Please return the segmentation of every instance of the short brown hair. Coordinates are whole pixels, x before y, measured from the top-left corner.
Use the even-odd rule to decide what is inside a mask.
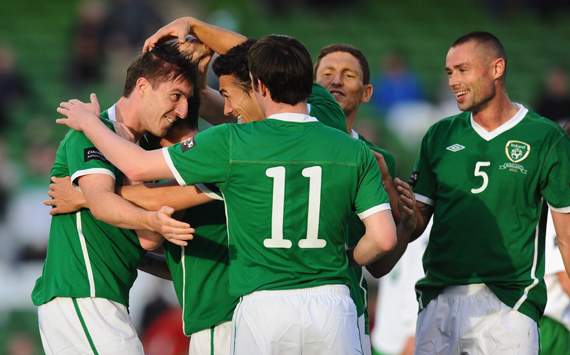
[[[314,70],[315,76],[318,69],[321,59],[325,57],[326,55],[337,52],[345,52],[350,54],[357,59],[360,65],[363,75],[363,84],[368,85],[370,82],[370,73],[369,64],[367,60],[362,51],[348,44],[332,44],[324,47],[320,50],[315,66]]]

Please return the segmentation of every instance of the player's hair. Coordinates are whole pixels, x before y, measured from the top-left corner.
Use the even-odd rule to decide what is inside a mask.
[[[281,35],[269,35],[257,41],[250,49],[248,53],[248,64],[253,83],[253,87],[257,90],[258,80],[262,82],[269,90],[273,101],[293,105],[305,100],[309,97],[312,87],[313,78],[312,61],[309,53],[303,44],[292,37]]]
[[[474,41],[479,44],[482,44],[493,51],[497,58],[502,58],[505,62],[505,71],[503,77],[505,80],[507,72],[507,56],[506,51],[504,47],[498,38],[494,35],[488,32],[482,31],[475,31],[466,34],[460,37],[453,42],[450,48],[472,41]]]
[[[149,81],[155,89],[160,83],[181,78],[187,81],[194,87],[197,80],[197,65],[187,60],[178,50],[176,43],[168,42],[164,42],[158,44],[154,49],[139,56],[128,68],[123,93],[124,98],[130,96],[139,78],[143,77]]]
[[[248,40],[232,48],[225,54],[221,55],[214,60],[212,67],[215,74],[219,77],[223,75],[231,75],[235,77],[239,85],[245,93],[251,91],[251,80],[249,74],[247,55],[249,50],[256,41],[252,39],[248,39]]]
[[[348,53],[357,59],[360,65],[363,76],[362,78],[364,86],[370,83],[370,73],[369,64],[366,57],[361,50],[348,44],[340,43],[338,44],[333,44],[323,47],[320,51],[315,65],[314,72],[316,76],[316,74],[321,61],[324,57],[332,53],[339,52],[343,52]]]

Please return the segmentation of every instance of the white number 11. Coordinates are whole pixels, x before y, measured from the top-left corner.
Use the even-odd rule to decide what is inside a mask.
[[[292,243],[289,239],[284,239],[283,232],[284,207],[285,189],[285,167],[279,166],[266,169],[266,176],[273,178],[272,222],[271,229],[271,238],[264,239],[264,246],[268,248],[291,248]],[[299,240],[298,245],[301,248],[324,248],[326,245],[326,240],[318,238],[321,186],[322,170],[320,166],[314,166],[302,169],[302,176],[309,178],[309,189],[308,210],[307,231],[306,238]]]

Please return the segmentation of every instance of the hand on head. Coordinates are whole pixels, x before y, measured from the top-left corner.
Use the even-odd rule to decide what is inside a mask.
[[[65,125],[75,130],[80,131],[93,119],[98,120],[100,112],[100,107],[96,96],[93,92],[90,96],[90,101],[88,104],[80,101],[81,100],[73,99],[61,102],[56,110],[60,114],[64,116],[63,118],[56,119],[56,123]]]

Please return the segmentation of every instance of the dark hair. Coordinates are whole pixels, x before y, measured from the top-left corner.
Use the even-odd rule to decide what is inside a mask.
[[[369,64],[367,60],[362,51],[348,44],[338,43],[340,44],[332,44],[324,47],[320,50],[314,70],[315,76],[318,69],[321,60],[326,56],[332,53],[339,52],[343,52],[348,53],[357,59],[360,65],[363,76],[362,79],[364,84],[366,85],[370,83],[370,73]]]
[[[505,72],[503,77],[506,77],[507,69],[507,57],[506,52],[504,47],[498,38],[492,34],[488,32],[482,31],[475,31],[466,34],[460,37],[453,42],[450,48],[472,41],[476,42],[476,43],[485,45],[486,47],[491,49],[498,58],[502,58],[505,62]]]
[[[304,45],[292,37],[281,35],[269,35],[257,41],[250,49],[248,53],[248,61],[249,69],[253,82],[253,87],[257,90],[257,80],[261,81],[269,90],[273,101],[293,105],[305,100],[309,97],[312,88],[313,76],[312,63],[310,55]]]
[[[137,80],[142,77],[148,80],[154,88],[162,82],[182,78],[188,81],[194,87],[196,83],[197,73],[197,69],[196,65],[187,60],[179,51],[176,43],[170,42],[164,42],[158,44],[154,49],[139,56],[130,66],[127,71],[123,93],[123,97],[128,97],[134,89]]]
[[[247,92],[251,89],[251,80],[249,74],[247,55],[249,50],[257,40],[250,39],[232,48],[225,54],[221,55],[215,59],[212,66],[214,73],[219,77],[223,75],[233,75],[238,81],[238,83],[243,90]]]

